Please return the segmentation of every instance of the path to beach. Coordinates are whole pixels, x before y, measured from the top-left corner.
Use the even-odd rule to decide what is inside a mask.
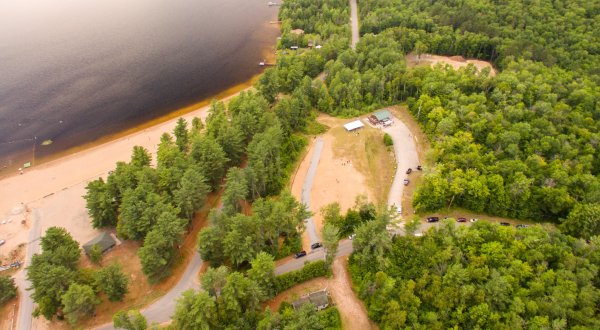
[[[301,200],[309,209],[310,207],[310,197],[315,176],[317,168],[323,148],[323,139],[320,137],[318,137],[315,144],[309,168],[304,180],[302,191]],[[319,242],[319,236],[316,230],[314,221],[312,216],[306,220],[306,228],[310,241],[311,246],[315,243]]]
[[[357,4],[356,0],[350,0],[351,18],[351,28],[352,34],[351,45],[352,49],[355,49],[357,44],[359,40],[359,30],[358,11]]]

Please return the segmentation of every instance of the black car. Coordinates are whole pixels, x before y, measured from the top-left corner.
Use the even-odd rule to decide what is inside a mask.
[[[500,225],[505,226],[510,226],[510,223],[506,222],[500,222]]]
[[[322,247],[322,243],[318,242],[316,243],[315,243],[311,245],[311,249],[316,249]]]
[[[427,222],[431,223],[436,222],[440,221],[439,220],[439,217],[428,217],[427,220]]]
[[[467,219],[463,217],[460,217],[455,221],[463,223],[468,221],[467,220]]]
[[[415,168],[417,168],[417,170],[421,171],[422,170],[422,166],[420,165],[419,165]]]
[[[294,258],[298,259],[299,258],[303,257],[307,255],[306,251],[303,250],[303,251],[298,252],[294,254]]]
[[[412,168],[408,168],[406,172],[406,174],[410,174],[412,172]]]

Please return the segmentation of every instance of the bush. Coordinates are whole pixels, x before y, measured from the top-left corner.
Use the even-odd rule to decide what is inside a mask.
[[[319,323],[327,330],[342,330],[341,318],[338,310],[334,307],[330,307],[326,309],[318,312],[318,314],[320,321]]]
[[[279,293],[295,285],[317,277],[325,276],[329,274],[329,269],[326,265],[324,260],[320,260],[314,262],[308,263],[301,269],[280,275],[275,278],[275,284],[276,292]]]
[[[97,244],[94,244],[91,248],[90,250],[89,257],[91,261],[95,264],[99,265],[101,261],[103,256],[101,247]]]
[[[8,301],[16,296],[16,286],[13,278],[5,276],[0,276],[0,305],[1,305]]]
[[[391,137],[388,133],[385,133],[383,139],[383,143],[384,141],[385,146],[391,146],[393,145],[393,141]]]
[[[301,237],[298,235],[292,235],[285,238],[282,245],[278,250],[275,256],[275,261],[288,256],[295,252],[302,250],[302,246]]]

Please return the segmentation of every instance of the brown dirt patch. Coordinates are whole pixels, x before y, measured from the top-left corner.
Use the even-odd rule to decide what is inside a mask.
[[[490,68],[490,76],[495,76],[497,72],[489,62],[475,59],[466,59],[461,56],[450,56],[452,57],[427,54],[422,54],[419,60],[416,54],[412,53],[406,55],[406,60],[407,66],[412,67],[412,66],[428,64],[431,66],[434,66],[439,63],[443,64],[447,64],[457,70],[470,64],[472,64],[480,71],[485,68]]]
[[[16,297],[2,305],[0,305],[0,329],[11,329],[16,327],[17,323],[17,319],[19,311],[19,298],[18,293]]]

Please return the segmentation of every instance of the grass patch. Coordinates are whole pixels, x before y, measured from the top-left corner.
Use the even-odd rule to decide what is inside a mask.
[[[328,126],[321,123],[313,119],[308,122],[308,123],[304,131],[305,134],[310,135],[319,135],[326,132],[329,128]]]
[[[340,157],[349,158],[354,166],[365,176],[367,185],[373,194],[375,199],[375,204],[382,205],[387,203],[387,198],[395,171],[395,163],[393,151],[384,144],[383,139],[384,133],[377,129],[367,126],[356,133],[347,132],[343,127],[336,127],[331,130],[331,134],[335,137],[334,146],[334,153],[336,157]]]

